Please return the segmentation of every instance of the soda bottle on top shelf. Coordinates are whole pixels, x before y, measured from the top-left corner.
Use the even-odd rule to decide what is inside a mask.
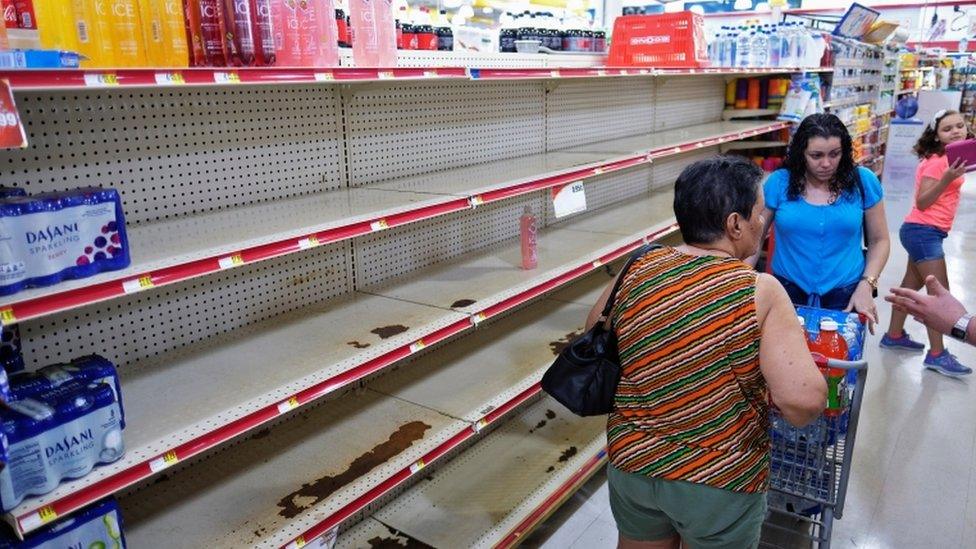
[[[254,31],[256,63],[259,65],[273,65],[276,61],[276,54],[274,36],[274,25],[272,17],[272,0],[251,0],[251,13]]]
[[[256,60],[254,23],[252,16],[252,6],[248,0],[224,0],[223,12],[225,20],[225,47],[228,63],[233,66],[253,66]]]
[[[189,52],[188,58],[190,67],[206,66],[206,59],[201,32],[201,17],[199,0],[182,0],[184,12],[185,33]]]
[[[274,0],[271,4],[271,16],[273,28],[276,60],[275,64],[279,66],[300,66],[302,62],[299,35],[299,25],[297,11],[298,0]]]
[[[141,15],[147,60],[151,66],[162,67],[186,67],[190,61],[182,0],[140,0]]]
[[[335,10],[333,2],[329,0],[309,0],[298,3],[297,16],[298,17],[301,64],[307,66],[319,67],[326,66],[337,66],[339,62],[338,51],[338,31],[334,16]]]
[[[33,22],[36,26],[41,47],[45,49],[69,51],[78,51],[76,34],[71,21],[73,20],[71,3],[54,0],[34,0],[31,15],[27,15],[29,19],[33,18]]]
[[[811,352],[818,353],[827,358],[843,360],[848,360],[848,346],[844,337],[840,335],[838,323],[834,320],[825,318],[820,321],[819,328],[819,333],[816,338],[809,342],[809,348]],[[824,413],[828,416],[836,416],[842,414],[846,403],[847,391],[845,379],[845,370],[829,367],[824,370],[828,386],[828,398],[827,407]]]
[[[353,38],[353,56],[354,64],[358,67],[379,67],[379,46],[378,33],[373,5],[376,0],[349,0],[350,8],[351,27]]]
[[[137,0],[109,0],[108,4],[112,44],[114,49],[115,65],[123,67],[139,67],[147,65],[144,40],[142,34],[142,25]]]
[[[225,44],[226,22],[222,0],[198,0],[200,11],[200,33],[202,41],[205,61],[205,65],[219,67],[228,65],[228,57]]]
[[[379,57],[378,62],[380,67],[395,67],[397,58],[396,35],[396,28],[394,14],[394,2],[391,0],[373,0],[374,4],[376,26],[377,28],[378,50]]]

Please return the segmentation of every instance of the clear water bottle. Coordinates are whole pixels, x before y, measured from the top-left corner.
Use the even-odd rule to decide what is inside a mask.
[[[748,67],[751,61],[751,44],[755,31],[747,32],[744,28],[740,28],[739,34],[736,39],[736,62],[735,66],[740,67]]]
[[[751,33],[750,54],[751,58],[750,63],[750,67],[757,67],[761,68],[770,66],[769,61],[769,40],[765,30],[758,30]]]
[[[782,43],[783,37],[781,33],[779,25],[773,25],[770,34],[768,35],[769,41],[769,65],[772,67],[778,67],[783,66],[781,63]]]
[[[803,26],[797,23],[793,23],[793,42],[791,45],[791,55],[794,61],[797,66],[803,66],[806,60],[806,56],[809,43],[808,42],[809,34]]]

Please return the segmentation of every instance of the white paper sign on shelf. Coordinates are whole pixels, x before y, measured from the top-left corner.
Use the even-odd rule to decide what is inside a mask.
[[[586,201],[583,181],[578,181],[559,187],[553,187],[552,194],[555,216],[559,218],[586,210]]]

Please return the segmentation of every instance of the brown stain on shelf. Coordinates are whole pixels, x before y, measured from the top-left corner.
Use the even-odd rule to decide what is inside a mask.
[[[529,432],[531,434],[535,432],[536,430],[540,429],[546,425],[548,421],[544,420],[541,420],[536,424],[534,428],[530,429]]]
[[[321,277],[322,273],[318,270],[314,270],[302,275],[295,276],[291,280],[291,286],[297,286],[311,282],[316,279]]]
[[[401,325],[391,325],[389,326],[381,327],[371,330],[372,333],[378,336],[382,339],[386,339],[407,331],[408,327]]]
[[[346,344],[349,345],[357,349],[364,349],[370,347],[370,343],[362,343],[358,341],[351,341]]]
[[[571,446],[565,450],[561,455],[558,460],[561,463],[568,461],[571,458],[576,455],[578,450],[575,446]]]
[[[554,466],[551,466],[546,469],[547,474],[548,473],[554,472],[555,468]]]
[[[455,302],[450,306],[453,308],[462,308],[467,307],[477,302],[475,300],[467,299],[461,299]]]
[[[419,421],[415,421],[403,425],[390,435],[388,439],[354,460],[345,471],[335,476],[326,476],[310,483],[303,484],[301,488],[279,501],[279,515],[288,519],[293,519],[305,510],[325,500],[338,490],[404,451],[417,441],[423,438],[424,434],[431,426]]]
[[[420,549],[433,549],[433,547],[411,537],[404,536],[400,537],[388,537],[382,538],[378,536],[367,540],[371,549],[391,549],[395,548]]]
[[[555,412],[548,408],[545,414],[545,417],[550,420],[555,418],[556,416]]]
[[[554,356],[558,356],[566,347],[582,333],[581,329],[565,335],[561,340],[555,341],[549,343],[550,348]]]

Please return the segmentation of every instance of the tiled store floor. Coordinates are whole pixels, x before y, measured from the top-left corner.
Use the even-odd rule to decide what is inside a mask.
[[[868,343],[866,355],[870,366],[863,410],[854,454],[853,469],[843,520],[835,520],[832,548],[976,548],[976,375],[958,381],[921,369],[922,355],[879,350],[877,343],[880,333]],[[608,504],[605,474],[598,474],[524,543],[528,547],[591,549],[616,546],[617,532]],[[976,174],[971,174],[964,188],[958,218],[945,246],[953,293],[976,312]],[[900,281],[907,257],[898,240],[897,230],[907,210],[908,193],[891,193],[886,203],[892,239],[892,254],[881,281],[883,292]],[[976,368],[976,349],[951,341],[948,348],[965,364]],[[925,330],[910,318],[907,328],[916,340],[925,341]],[[879,299],[883,327],[887,325],[891,307]]]

